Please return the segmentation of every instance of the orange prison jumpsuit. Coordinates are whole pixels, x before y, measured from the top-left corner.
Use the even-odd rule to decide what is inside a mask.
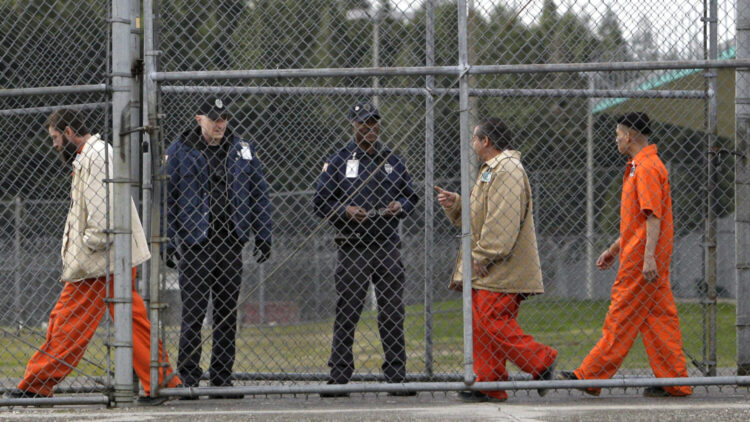
[[[649,145],[642,150],[627,164],[623,182],[620,231],[621,237],[618,274],[612,289],[611,302],[603,327],[603,336],[574,373],[580,379],[609,379],[614,375],[627,355],[638,333],[641,333],[651,367],[656,377],[674,378],[687,376],[686,362],[682,349],[682,343],[677,310],[669,282],[669,272],[673,243],[673,219],[670,188],[667,169],[658,156],[656,145]],[[646,240],[646,210],[651,211],[660,221],[660,233],[655,252],[655,258],[659,275],[656,281],[646,282],[642,273]],[[681,396],[692,394],[690,386],[664,387],[670,395]],[[589,389],[593,394],[598,394],[601,389]]]
[[[507,381],[506,361],[509,360],[523,371],[531,374],[536,379],[555,362],[558,353],[555,349],[535,341],[532,336],[525,334],[516,320],[523,294],[493,292],[488,290],[472,289],[472,312],[474,369],[477,382]],[[493,398],[504,399],[508,397],[506,391],[480,391]]]
[[[51,313],[45,342],[29,361],[23,378],[17,387],[22,390],[52,397],[54,386],[70,374],[80,361],[104,314],[105,308],[106,280],[103,276],[95,279],[88,279],[76,282],[65,282],[60,298]],[[132,308],[133,328],[133,367],[145,391],[146,396],[150,395],[150,325],[143,300],[135,288],[136,268],[133,272]],[[159,381],[163,386],[165,376],[171,375],[171,367],[159,369]],[[167,386],[174,387],[180,384],[180,379],[176,376],[171,378]],[[159,355],[168,363],[168,357],[163,353],[160,341],[159,346]],[[114,277],[110,277],[109,290],[112,298]],[[109,314],[114,318],[114,303],[109,303]]]

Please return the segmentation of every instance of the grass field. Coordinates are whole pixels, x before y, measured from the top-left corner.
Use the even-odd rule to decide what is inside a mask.
[[[332,320],[284,326],[242,326],[238,338],[235,372],[307,373],[328,372],[326,364],[330,350]],[[602,324],[608,305],[608,301],[560,301],[533,299],[523,302],[519,318],[522,327],[539,341],[555,347],[559,352],[558,369],[574,369],[599,338]],[[460,373],[462,369],[462,321],[459,301],[449,301],[434,304],[433,341],[434,373]],[[36,347],[43,342],[44,330],[25,330],[19,334],[4,328],[0,341],[0,377],[4,379],[16,379],[22,376],[25,365]],[[364,312],[358,328],[355,344],[356,371],[379,373],[382,362],[382,354],[374,312]],[[406,334],[409,372],[423,372],[425,343],[423,306],[415,305],[407,308]],[[719,368],[734,368],[736,352],[735,337],[735,305],[726,303],[718,305],[717,344]],[[701,305],[696,303],[678,303],[685,352],[697,360],[703,360],[702,322],[703,314]],[[100,332],[92,341],[84,359],[72,376],[103,376],[106,362],[105,332],[101,327]],[[622,367],[631,370],[644,370],[644,374],[650,374],[648,362],[641,340],[637,341]],[[179,327],[168,327],[166,342],[173,364],[176,359]],[[210,345],[205,344],[202,359],[203,368],[208,368]],[[204,337],[210,335],[210,330],[204,330]]]

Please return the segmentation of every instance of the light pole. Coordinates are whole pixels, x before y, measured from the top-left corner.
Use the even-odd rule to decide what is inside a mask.
[[[403,16],[400,12],[388,12],[379,7],[379,2],[376,2],[373,9],[369,8],[363,8],[348,10],[346,16],[346,21],[352,21],[365,19],[372,21],[373,26],[372,37],[372,67],[376,68],[380,66],[379,62],[380,26],[381,21],[387,17],[397,19]],[[371,310],[374,311],[377,309],[374,288],[371,284],[367,293],[370,298]],[[376,90],[379,86],[379,76],[372,76],[372,88]],[[379,109],[379,97],[376,95],[372,95],[372,103]]]
[[[402,12],[387,11],[379,6],[379,2],[375,2],[372,8],[362,8],[349,10],[346,14],[346,20],[351,21],[360,20],[364,19],[369,20],[373,23],[371,56],[372,67],[376,68],[380,66],[379,59],[380,54],[379,50],[380,38],[380,26],[382,21],[386,18],[398,19],[403,17]],[[379,86],[379,76],[372,76],[372,88],[377,89]],[[375,106],[379,108],[379,99],[377,95],[372,95],[372,101]]]

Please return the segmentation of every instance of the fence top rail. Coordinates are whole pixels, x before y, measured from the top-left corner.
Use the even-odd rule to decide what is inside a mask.
[[[750,59],[735,59],[731,60],[702,60],[619,62],[539,64],[477,65],[463,67],[457,66],[390,67],[298,69],[266,69],[244,70],[204,71],[156,72],[149,74],[153,79],[159,81],[258,79],[315,77],[410,76],[481,74],[542,73],[618,71],[685,69],[744,68],[750,68]]]
[[[78,110],[88,110],[108,107],[110,102],[100,102],[98,103],[70,104],[66,105],[49,106],[41,107],[21,108],[0,110],[0,116],[4,117],[45,113],[50,113],[60,109],[67,108]]]
[[[66,94],[78,94],[87,93],[106,92],[108,87],[104,84],[93,84],[89,85],[78,85],[62,86],[40,87],[13,88],[11,89],[0,89],[0,97],[23,96],[45,95]]]
[[[284,95],[381,95],[404,96],[459,95],[460,90],[436,88],[429,90],[422,88],[377,88],[343,87],[264,87],[242,86],[208,86],[162,85],[161,92],[167,94],[207,94],[211,93],[218,94]],[[692,90],[649,90],[627,89],[511,89],[469,89],[469,96],[502,97],[573,97],[596,98],[666,98],[699,99],[709,98],[711,94],[704,91]]]

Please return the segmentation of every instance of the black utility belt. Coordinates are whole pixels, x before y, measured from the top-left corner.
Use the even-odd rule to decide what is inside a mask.
[[[338,236],[334,238],[334,242],[335,242],[337,246],[368,246],[374,244],[381,244],[390,243],[398,246],[401,242],[397,239],[390,238],[384,237],[370,237],[353,234],[346,236]]]

